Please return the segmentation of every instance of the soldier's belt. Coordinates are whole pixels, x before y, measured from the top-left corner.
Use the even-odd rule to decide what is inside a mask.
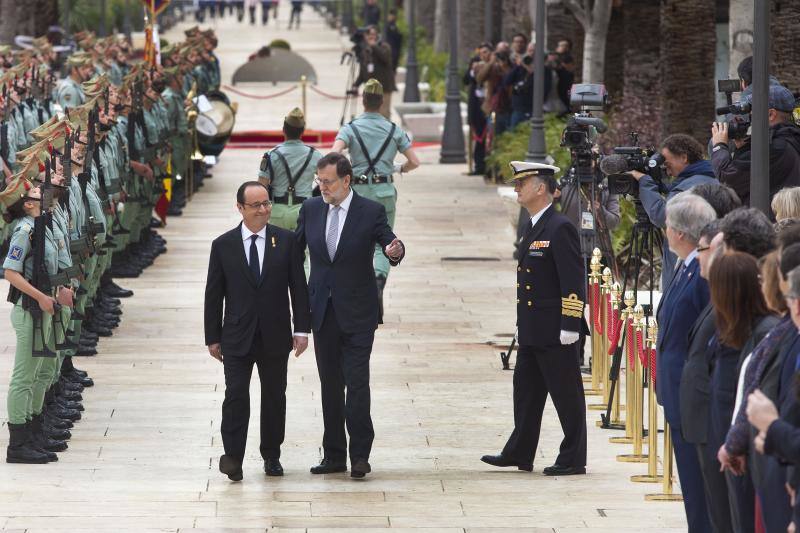
[[[290,197],[292,200],[292,204],[295,205],[301,204],[308,198],[304,197],[300,197],[293,194],[289,194],[279,197],[275,197],[273,201],[275,203],[288,205]]]
[[[393,175],[381,175],[377,174],[373,175],[371,179],[368,176],[364,175],[355,178],[355,184],[361,185],[374,184],[393,183]]]

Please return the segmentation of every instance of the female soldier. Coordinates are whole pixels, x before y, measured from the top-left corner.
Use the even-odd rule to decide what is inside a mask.
[[[33,255],[32,238],[35,220],[41,213],[40,189],[32,187],[24,177],[19,177],[0,193],[0,204],[6,207],[4,218],[7,223],[14,224],[5,258],[3,262],[4,277],[12,286],[12,300],[14,304],[11,319],[17,338],[14,363],[8,395],[8,414],[10,439],[7,451],[7,463],[44,463],[58,459],[54,453],[39,446],[65,450],[66,444],[62,441],[54,441],[47,435],[41,435],[41,416],[45,391],[49,387],[50,374],[42,371],[43,357],[33,357],[34,348],[54,350],[53,317],[57,303],[52,294],[46,294],[32,285],[30,281],[33,276]],[[57,251],[52,232],[46,230],[43,262],[48,274],[54,277],[57,273]],[[33,314],[22,306],[26,295],[42,309],[41,331],[35,331]],[[39,432],[34,439],[33,430],[35,424]],[[32,424],[35,415],[37,422]]]

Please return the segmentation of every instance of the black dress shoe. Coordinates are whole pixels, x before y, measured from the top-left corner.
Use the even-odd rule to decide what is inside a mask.
[[[320,464],[315,466],[311,467],[310,472],[313,474],[325,474],[345,472],[347,471],[346,461],[342,460],[338,461],[327,458],[323,458]]]
[[[279,459],[275,458],[269,458],[264,461],[264,470],[267,476],[279,477],[284,475],[284,471]]]
[[[221,455],[219,462],[219,468],[220,472],[226,474],[231,481],[241,481],[243,478],[243,474],[240,462],[233,457],[226,455]]]
[[[501,455],[485,455],[481,457],[481,461],[490,465],[500,467],[516,467],[520,470],[530,472],[534,469],[532,463],[521,463],[505,457]]]
[[[366,474],[371,472],[371,468],[369,464],[366,459],[352,459],[351,462],[351,478],[361,479],[365,477]]]
[[[557,464],[552,465],[543,469],[543,474],[547,476],[556,476],[579,475],[583,475],[587,473],[585,467],[566,466]]]

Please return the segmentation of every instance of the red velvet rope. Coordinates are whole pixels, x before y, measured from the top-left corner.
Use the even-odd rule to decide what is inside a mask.
[[[656,382],[656,352],[655,348],[650,348],[649,351],[650,377],[652,385],[654,386]]]
[[[606,302],[606,335],[610,340],[612,333],[615,327],[613,311],[611,301],[611,294],[607,293],[605,298]]]
[[[246,93],[228,85],[221,85],[225,90],[236,94],[240,96],[252,99],[261,100],[269,99],[278,97],[297,89],[298,87],[296,84],[280,92],[269,95],[257,95],[249,93]]]
[[[636,354],[635,349],[635,343],[633,323],[633,319],[629,317],[627,321],[627,328],[626,332],[627,338],[627,351],[629,368],[633,368],[634,363]]]
[[[647,358],[644,352],[643,339],[643,333],[640,329],[636,331],[636,336],[637,354],[641,363],[645,368],[647,365]]]
[[[603,331],[600,313],[600,286],[597,282],[592,285],[592,295],[591,299],[592,307],[592,312],[594,319],[594,329],[598,334],[602,335]]]
[[[610,339],[608,353],[609,356],[613,356],[616,350],[618,342],[620,337],[622,325],[619,315],[620,313],[618,309],[614,309],[612,318],[613,326]]]

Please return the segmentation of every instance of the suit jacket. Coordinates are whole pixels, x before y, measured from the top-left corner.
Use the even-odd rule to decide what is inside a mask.
[[[373,261],[375,245],[386,246],[396,238],[388,224],[385,208],[381,204],[365,198],[354,192],[334,258],[330,259],[326,243],[326,224],[329,206],[319,196],[304,201],[299,213],[295,237],[300,250],[308,246],[311,263],[309,289],[313,330],[318,331],[322,325],[329,299],[334,307],[340,328],[347,333],[375,330],[378,324],[378,296]],[[398,261],[389,261],[394,267],[402,261],[402,256]]]
[[[266,239],[260,279],[256,279],[248,265],[240,225],[212,241],[205,295],[205,341],[207,345],[221,343],[223,356],[244,356],[249,352],[256,330],[260,331],[264,353],[271,355],[285,355],[291,350],[293,333],[291,320],[293,317],[295,332],[310,332],[310,314],[307,286],[303,266],[304,255],[290,231],[270,225],[266,226]],[[291,318],[289,296],[291,296]]]
[[[709,292],[707,283],[699,274],[699,262],[695,258],[680,276],[676,275],[663,295],[658,309],[657,316],[659,329],[657,343],[657,395],[659,404],[663,405],[666,419],[674,430],[678,430],[681,426],[679,391],[682,374],[689,348],[688,334],[699,315],[709,302]]]
[[[529,228],[520,245],[517,275],[517,321],[519,345],[543,347],[560,345],[560,330],[580,332],[583,324],[585,292],[584,267],[580,252],[580,240],[576,229],[566,216],[556,212],[554,206],[549,206],[534,226]]]
[[[690,443],[701,444],[706,443],[710,403],[710,380],[709,343],[715,332],[715,314],[712,306],[709,302],[700,314],[688,333],[688,351],[680,382],[679,395],[682,433],[685,440]]]

